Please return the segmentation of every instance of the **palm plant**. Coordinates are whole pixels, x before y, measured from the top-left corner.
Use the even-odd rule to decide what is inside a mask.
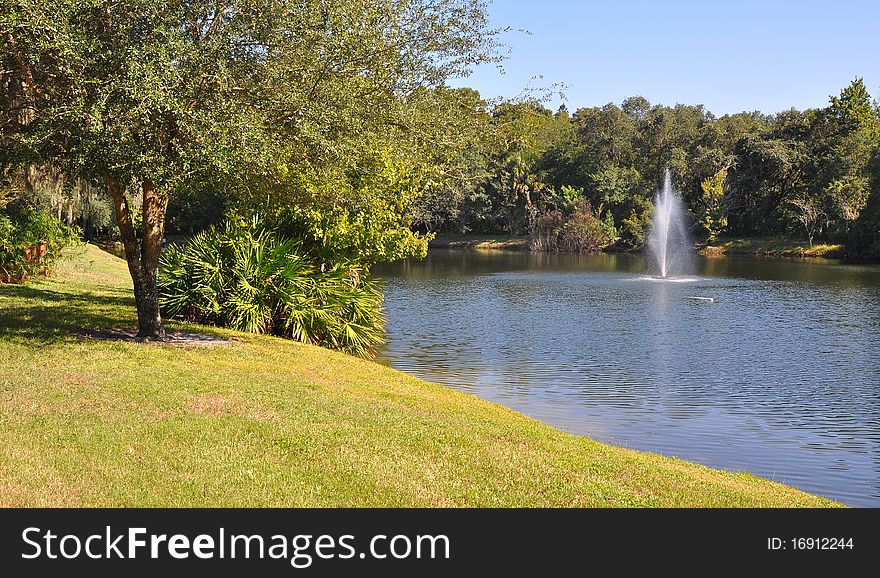
[[[160,262],[159,281],[160,306],[166,316],[254,333],[267,333],[364,356],[373,351],[382,341],[382,293],[376,283],[368,277],[364,268],[355,264],[340,264],[318,267],[300,255],[304,254],[296,240],[281,237],[273,230],[262,225],[258,216],[248,220],[236,217],[228,220],[222,228],[209,229],[196,235],[185,246],[171,245],[164,251]]]

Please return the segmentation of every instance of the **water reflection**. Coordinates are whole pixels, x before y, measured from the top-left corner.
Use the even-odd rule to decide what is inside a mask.
[[[389,342],[379,358],[399,369],[494,400],[566,430],[626,446],[672,455],[731,470],[745,470],[857,505],[880,506],[880,377],[876,366],[880,353],[880,267],[729,258],[699,260],[694,283],[653,283],[642,280],[644,259],[631,255],[560,255],[507,252],[432,251],[425,261],[392,264],[378,271],[386,277]],[[713,297],[713,303],[690,297]]]

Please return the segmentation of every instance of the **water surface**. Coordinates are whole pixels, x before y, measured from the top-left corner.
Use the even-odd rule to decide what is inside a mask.
[[[675,456],[727,470],[747,471],[854,505],[880,507],[880,267],[733,258],[699,259],[692,280],[674,284],[645,279],[643,258],[627,255],[563,255],[433,249],[426,260],[389,264],[377,270],[387,281],[388,342],[379,360],[419,377],[452,386],[500,403],[565,430],[623,446]]]

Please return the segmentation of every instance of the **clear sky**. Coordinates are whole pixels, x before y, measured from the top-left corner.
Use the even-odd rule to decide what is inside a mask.
[[[871,94],[880,96],[880,0],[766,0],[700,1],[668,0],[654,2],[643,0],[497,0],[489,7],[493,26],[514,28],[502,37],[511,50],[502,75],[494,65],[480,67],[472,76],[450,83],[474,87],[486,98],[518,96],[528,84],[538,87],[564,82],[568,109],[621,102],[626,96],[641,95],[656,104],[703,104],[716,115],[755,110],[772,113],[793,107],[801,109],[826,105],[830,94],[836,94],[856,76],[863,77]],[[557,97],[546,104],[555,109],[562,101]],[[527,29],[530,35],[515,29]]]

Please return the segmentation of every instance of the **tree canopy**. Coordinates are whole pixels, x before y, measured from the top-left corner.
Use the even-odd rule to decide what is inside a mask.
[[[221,191],[224,197],[290,208],[314,237],[335,236],[380,260],[424,251],[424,242],[407,229],[408,208],[425,179],[437,178],[436,159],[426,157],[443,133],[426,129],[435,103],[448,97],[440,88],[448,76],[465,74],[473,64],[494,59],[496,42],[480,0],[61,0],[12,0],[0,6],[0,37],[3,43],[0,106],[3,127],[0,165],[8,179],[50,167],[70,182],[81,179],[110,193],[134,284],[141,337],[155,337],[163,332],[156,297],[156,271],[169,200],[204,191]]]

